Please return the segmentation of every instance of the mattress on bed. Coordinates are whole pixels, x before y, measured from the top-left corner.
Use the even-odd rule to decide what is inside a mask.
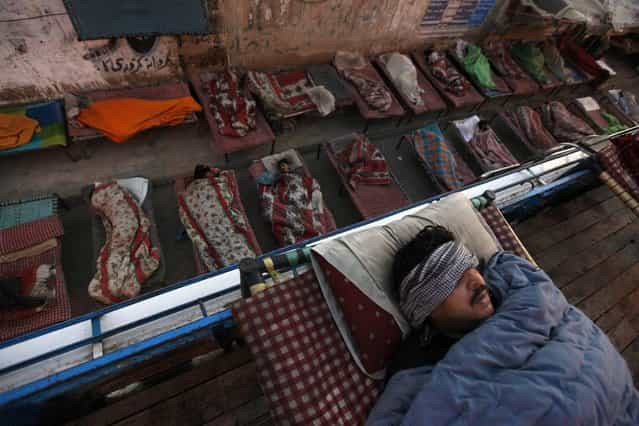
[[[203,107],[204,115],[210,129],[211,138],[212,144],[224,154],[228,154],[241,151],[265,144],[272,143],[275,139],[273,132],[260,108],[256,107],[255,112],[255,120],[256,128],[243,137],[235,137],[223,135],[219,132],[218,125],[210,105],[207,92],[203,86],[203,82],[199,75],[195,75],[190,78],[197,97]],[[252,97],[246,88],[247,92],[247,96]]]
[[[338,174],[351,199],[364,219],[382,215],[409,205],[409,201],[399,185],[390,171],[389,172],[392,182],[386,185],[380,185],[358,184],[355,189],[349,184],[348,179],[340,165],[338,155],[358,137],[366,137],[362,135],[353,134],[333,140],[325,145],[328,158],[330,162]]]
[[[413,61],[417,66],[427,77],[430,81],[437,89],[443,98],[454,108],[463,108],[475,106],[481,104],[484,100],[483,96],[479,93],[462,73],[460,73],[467,81],[468,87],[462,95],[457,95],[445,89],[444,84],[434,77],[426,60],[425,52],[421,50],[411,53]],[[454,66],[448,57],[446,58],[450,65]]]
[[[397,87],[393,86],[398,97],[403,101],[403,105],[409,109],[415,115],[422,114],[428,112],[438,112],[446,110],[446,104],[429,81],[423,74],[417,66],[416,67],[411,59],[416,70],[417,80],[418,87],[422,90],[421,96],[422,104],[420,105],[414,103]],[[389,82],[393,85],[393,81],[382,57],[384,55],[380,55],[372,60],[379,68]]]
[[[78,93],[77,95],[80,100],[85,99],[92,102],[95,101],[118,98],[138,98],[148,100],[165,100],[189,96],[191,96],[188,85],[184,82],[176,82],[172,83],[163,83],[158,85],[94,91]],[[74,140],[85,140],[94,139],[102,137],[102,133],[98,130],[88,127],[77,127],[72,120],[67,123],[68,135]],[[193,113],[184,120],[184,123],[190,123],[197,120],[197,116]]]

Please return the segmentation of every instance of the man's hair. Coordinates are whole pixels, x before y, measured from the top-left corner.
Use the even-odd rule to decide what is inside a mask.
[[[397,290],[407,274],[421,262],[429,257],[438,247],[447,242],[455,240],[453,234],[444,227],[437,225],[436,226],[428,225],[418,233],[414,239],[399,250],[395,256],[393,267],[393,275]]]

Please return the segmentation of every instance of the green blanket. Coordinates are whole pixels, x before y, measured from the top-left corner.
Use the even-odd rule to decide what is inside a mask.
[[[609,125],[606,129],[606,134],[612,134],[626,129],[627,127],[620,122],[615,116],[608,113],[602,111],[602,115]]]
[[[466,48],[466,53],[464,57],[460,59],[466,72],[483,87],[495,90],[497,88],[493,80],[489,61],[483,54],[480,48],[473,44],[469,44]]]
[[[545,62],[543,52],[535,44],[530,42],[524,43],[520,42],[512,45],[510,51],[514,59],[538,82],[546,85],[549,81],[544,68]]]

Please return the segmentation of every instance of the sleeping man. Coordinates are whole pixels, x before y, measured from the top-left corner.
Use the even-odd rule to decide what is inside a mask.
[[[639,425],[639,396],[626,363],[604,334],[586,315],[570,304],[545,273],[525,260],[506,252],[497,252],[483,268],[475,256],[446,229],[438,226],[428,226],[397,253],[393,270],[398,287],[400,309],[412,327],[413,333],[405,340],[389,368],[390,380],[367,421],[368,425],[597,425]]]

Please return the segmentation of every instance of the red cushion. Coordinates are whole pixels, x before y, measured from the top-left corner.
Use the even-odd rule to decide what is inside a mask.
[[[367,372],[373,373],[383,369],[396,350],[401,341],[402,333],[391,314],[382,309],[362,292],[338,270],[323,258],[316,254],[327,281],[342,312],[345,321],[354,340],[361,357],[361,361]]]

